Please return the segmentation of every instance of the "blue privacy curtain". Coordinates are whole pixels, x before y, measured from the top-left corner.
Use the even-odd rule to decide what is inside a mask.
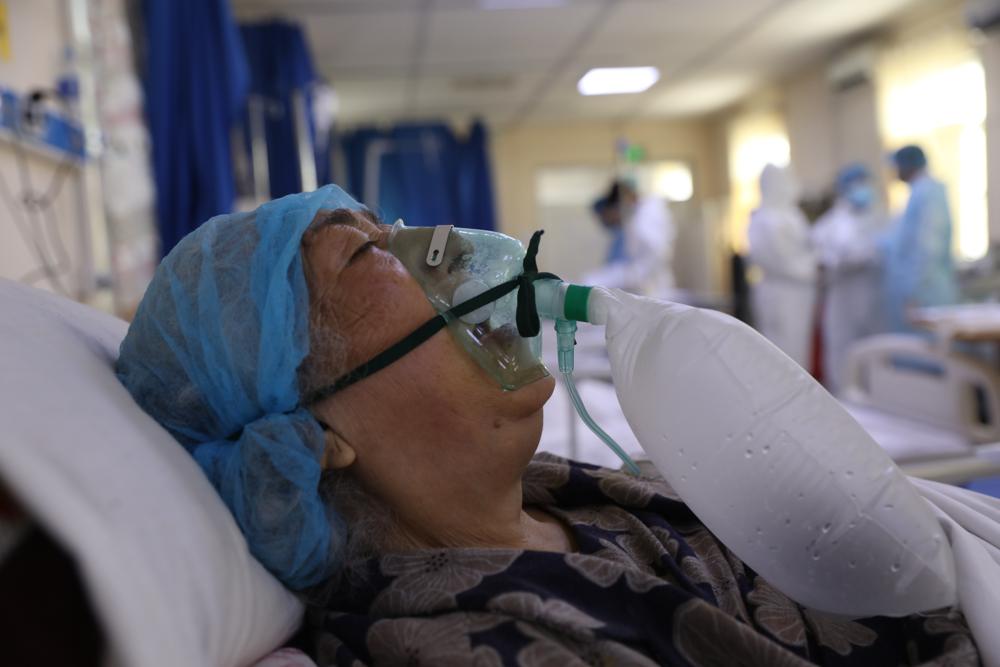
[[[301,177],[292,98],[296,90],[304,94],[307,120],[316,163],[318,186],[329,182],[329,146],[317,146],[315,130],[313,124],[311,90],[318,79],[306,41],[300,27],[283,21],[273,20],[267,22],[242,25],[241,30],[250,66],[251,80],[251,93],[260,96],[264,103],[265,131],[269,169],[270,195],[274,198],[301,191]]]
[[[496,229],[494,198],[489,154],[488,131],[481,121],[475,121],[472,126],[468,136],[460,146],[458,181],[459,203],[462,220],[469,223],[462,226],[491,230]]]
[[[401,124],[389,129],[360,128],[340,138],[345,161],[347,187],[357,197],[376,210],[387,223],[402,217],[409,226],[429,226],[444,224],[492,230],[496,225],[488,146],[488,133],[483,123],[475,122],[466,137],[457,137],[448,126],[441,123]]]
[[[144,0],[141,6],[145,40],[144,60],[142,69],[147,118],[152,141],[153,169],[156,186],[157,218],[164,255],[185,235],[213,215],[231,211],[236,196],[230,141],[230,130],[243,108],[249,77],[239,32],[233,20],[226,0]]]

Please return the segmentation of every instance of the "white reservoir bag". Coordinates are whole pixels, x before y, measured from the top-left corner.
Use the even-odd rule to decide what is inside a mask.
[[[649,458],[705,525],[751,567],[800,604],[819,610],[858,617],[878,615],[899,616],[956,604],[956,576],[951,548],[929,505],[887,455],[853,419],[809,374],[751,328],[724,314],[630,295],[622,291],[594,288],[588,297],[588,321],[604,326],[614,382],[624,415]]]

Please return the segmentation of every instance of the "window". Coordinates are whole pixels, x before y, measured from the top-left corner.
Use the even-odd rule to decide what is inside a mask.
[[[986,137],[984,126],[986,114],[986,92],[984,70],[975,53],[962,35],[948,34],[920,41],[919,47],[896,48],[883,54],[878,71],[880,125],[886,149],[890,150],[912,143],[920,145],[928,155],[931,173],[946,185],[955,225],[953,232],[953,251],[959,260],[971,261],[985,256],[989,243],[987,209]],[[892,208],[897,211],[906,204],[907,187],[897,181],[890,186],[889,197]]]
[[[764,167],[768,164],[786,167],[790,159],[790,147],[783,121],[778,114],[757,112],[739,116],[728,127],[728,156],[730,187],[730,204],[728,237],[732,248],[739,252],[745,252],[748,246],[747,235],[750,214],[759,204],[759,178]]]
[[[635,166],[634,176],[640,192],[648,193],[672,202],[680,202],[689,201],[693,196],[693,178],[690,166],[683,162],[671,161],[658,161],[660,162],[643,163]]]

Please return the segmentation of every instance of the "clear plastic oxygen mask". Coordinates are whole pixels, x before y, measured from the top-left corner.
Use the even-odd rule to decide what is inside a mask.
[[[432,228],[408,228],[399,220],[390,231],[387,249],[398,258],[421,287],[437,314],[382,352],[343,375],[332,384],[314,391],[304,399],[306,405],[320,401],[381,370],[424,343],[446,327],[463,349],[505,390],[514,390],[547,376],[548,372],[541,360],[540,324],[535,302],[533,284],[536,280],[557,278],[553,274],[538,273],[534,261],[541,233],[535,233],[527,251],[517,240],[499,233],[477,230],[457,229],[449,225]]]
[[[387,246],[419,284],[438,314],[386,350],[305,398],[306,406],[324,399],[384,368],[420,345],[445,327],[460,345],[504,390],[515,390],[549,375],[541,359],[540,315],[556,321],[560,371],[575,409],[590,429],[621,458],[630,471],[638,475],[638,468],[618,444],[597,425],[587,412],[572,379],[575,320],[586,321],[588,288],[565,284],[555,275],[536,271],[535,259],[542,232],[535,232],[526,250],[519,241],[502,233],[457,228],[447,225],[430,228],[410,228],[399,220],[391,230]]]
[[[506,390],[513,390],[547,376],[547,371],[541,360],[541,336],[529,330],[522,336],[517,323],[518,299],[524,299],[515,283],[507,293],[468,312],[452,312],[454,307],[470,303],[495,287],[512,284],[524,271],[525,249],[519,241],[500,233],[443,226],[432,228],[409,228],[401,220],[392,227],[387,247],[402,263],[419,284],[436,311],[446,317],[449,331],[465,351]]]

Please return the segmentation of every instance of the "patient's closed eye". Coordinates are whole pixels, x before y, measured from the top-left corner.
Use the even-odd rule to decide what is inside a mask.
[[[353,254],[349,260],[348,264],[354,263],[356,259],[360,258],[364,253],[372,249],[376,245],[374,241],[368,241],[357,249]]]

